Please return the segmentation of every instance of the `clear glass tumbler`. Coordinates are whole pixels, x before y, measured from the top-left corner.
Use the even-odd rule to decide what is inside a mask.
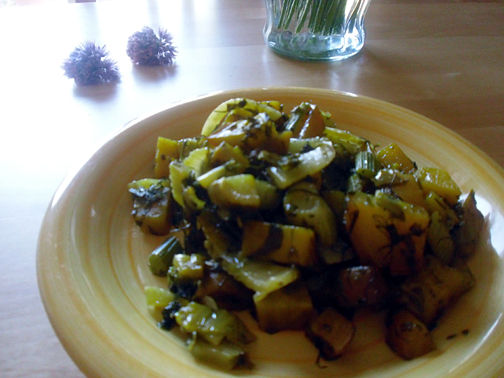
[[[345,59],[358,53],[364,45],[365,36],[364,19],[371,0],[265,0],[267,12],[267,20],[263,31],[265,42],[272,50],[292,58],[304,60],[321,60],[332,61]]]

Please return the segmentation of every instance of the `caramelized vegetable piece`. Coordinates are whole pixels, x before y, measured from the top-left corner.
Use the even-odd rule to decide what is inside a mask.
[[[362,147],[367,141],[366,139],[362,138],[351,133],[347,131],[342,130],[332,127],[326,127],[324,133],[325,136],[333,143],[342,147],[346,151],[352,155],[355,155]]]
[[[305,138],[319,137],[323,135],[325,128],[324,118],[319,108],[315,105],[305,102],[304,102],[293,109],[290,115],[290,118],[285,127],[285,129],[291,131],[294,137]]]
[[[185,207],[184,194],[183,196],[186,181],[190,178],[191,174],[191,168],[184,164],[180,161],[172,161],[170,164],[170,171],[169,178],[170,180],[173,199],[182,207]]]
[[[344,191],[338,190],[328,190],[330,191],[325,191],[321,193],[323,198],[330,207],[335,215],[338,223],[341,223],[347,205],[346,202],[346,195]]]
[[[363,264],[370,264],[376,267],[381,268],[388,266],[392,275],[409,275],[421,268],[423,259],[427,228],[429,223],[429,216],[425,209],[389,197],[383,193],[377,192],[375,196],[359,192],[348,196],[348,203],[344,218],[347,231],[354,249]]]
[[[173,259],[176,254],[183,253],[183,248],[178,239],[174,236],[170,237],[153,251],[149,256],[148,264],[151,271],[154,275],[161,276],[166,276],[168,270],[172,265]]]
[[[207,171],[209,166],[209,156],[210,152],[208,147],[203,147],[192,150],[187,157],[183,160],[183,164],[189,167],[193,172],[193,174],[196,178]]]
[[[232,342],[246,344],[255,340],[255,336],[246,328],[239,318],[227,311],[222,309],[213,310],[208,306],[195,302],[191,302],[181,307],[175,314],[175,320],[183,332],[188,333],[196,333],[210,343],[214,345],[220,344],[225,338]]]
[[[243,231],[243,238],[240,256],[245,257],[252,256],[283,264],[293,264],[301,266],[315,266],[318,260],[316,240],[314,231],[310,228],[255,221],[248,221],[244,224]]]
[[[250,164],[248,159],[241,149],[237,146],[232,146],[228,143],[224,142],[218,146],[214,149],[211,158],[211,163],[213,166],[220,165],[224,164],[232,160],[237,164],[247,168]]]
[[[473,275],[467,266],[451,267],[444,264],[436,258],[428,255],[426,268],[416,275],[409,278],[400,285],[400,294],[399,301],[429,328],[434,326],[435,322],[442,314],[450,303],[459,297],[473,286],[475,281]]]
[[[404,309],[392,314],[390,323],[387,329],[387,334],[386,341],[390,348],[398,355],[404,359],[407,360],[422,356],[436,349],[432,336],[426,326],[409,311]]]
[[[226,371],[241,367],[246,367],[251,368],[251,365],[244,350],[239,346],[230,342],[224,341],[218,345],[213,345],[202,339],[197,339],[196,341],[190,344],[190,350],[195,359],[201,362]]]
[[[253,115],[262,112],[266,113],[271,120],[276,121],[282,117],[281,108],[276,101],[266,102],[256,102],[255,100],[243,98],[234,98],[226,101],[217,106],[208,117],[203,126],[201,133],[204,136],[208,136],[217,131],[223,121],[233,109],[242,109]]]
[[[414,175],[403,173],[397,170],[389,169],[385,169],[379,171],[373,179],[374,184],[381,189],[391,189],[394,194],[399,197],[402,201],[410,203],[417,206],[427,208],[426,199],[425,201],[424,194],[419,183]]]
[[[396,143],[392,143],[382,149],[377,153],[377,157],[380,162],[384,167],[389,168],[400,171],[404,173],[412,173],[416,171],[416,165],[404,152]]]
[[[183,186],[182,196],[184,205],[188,213],[192,211],[195,212],[202,211],[207,202],[199,198],[196,190],[195,186]]]
[[[206,189],[214,182],[222,177],[231,176],[238,173],[242,173],[244,171],[242,170],[239,172],[234,170],[230,164],[225,164],[214,168],[204,173],[197,177],[197,181],[200,186]]]
[[[281,205],[282,199],[282,192],[275,186],[266,181],[257,179],[255,181],[256,190],[260,200],[259,209],[264,210],[272,210],[277,208]]]
[[[277,131],[275,123],[271,121],[267,114],[263,113],[259,113],[253,117],[244,118],[237,121],[225,124],[223,128],[212,134],[207,137],[208,143],[211,147],[216,147],[223,142],[225,142],[232,146],[239,146],[246,151],[250,151],[256,148],[260,148],[269,151],[280,154],[284,154],[288,151],[289,140],[293,133],[288,131],[280,133]]]
[[[415,175],[419,181],[423,190],[426,195],[431,192],[434,192],[447,201],[451,206],[457,204],[461,191],[457,184],[453,181],[448,172],[437,168],[424,167],[415,173]]]
[[[223,177],[213,182],[208,188],[208,194],[212,202],[217,205],[229,208],[240,208],[244,210],[251,210],[258,209],[260,205],[260,198],[256,187],[254,175],[248,174],[242,174],[228,177]]]
[[[214,132],[218,129],[219,125],[229,112],[232,109],[238,107],[243,107],[247,104],[246,99],[242,98],[237,98],[228,100],[218,105],[210,114],[207,118],[203,126],[201,131],[201,135],[208,136]]]
[[[383,272],[371,266],[352,266],[347,268],[336,265],[326,268],[313,274],[305,279],[309,291],[316,308],[324,308],[328,306],[333,306],[344,309],[352,309],[365,306],[370,306],[378,308],[387,304],[390,296],[392,287],[390,288]]]
[[[297,226],[310,228],[314,230],[317,236],[317,241],[323,246],[331,246],[335,244],[337,239],[337,225],[335,216],[331,209],[324,199],[319,195],[315,185],[305,182],[300,182],[289,189],[283,199],[284,212],[289,223]]]
[[[443,198],[434,192],[430,192],[425,199],[426,207],[428,211],[432,216],[436,211],[439,215],[439,221],[446,224],[447,228],[451,230],[451,229],[460,222],[459,218],[453,207],[448,204]]]
[[[270,293],[288,285],[298,279],[299,275],[298,269],[293,266],[290,267],[278,265],[267,261],[255,260],[248,258],[241,258],[224,255],[221,262],[223,269],[237,280],[241,282],[247,287],[255,292],[254,299],[258,301]]]
[[[314,311],[312,304],[311,298],[306,288],[305,284],[301,281],[297,281],[283,288],[272,292],[263,298],[254,297],[255,309],[260,330],[270,333],[275,333],[284,330],[304,330]]]
[[[203,278],[204,274],[204,265],[206,257],[200,254],[193,254],[189,255],[183,254],[175,254],[173,260],[172,269],[176,270],[175,274],[179,280],[190,280],[195,281]]]
[[[377,206],[374,196],[357,192],[347,197],[347,208],[344,215],[345,226],[353,246],[362,263],[371,263],[378,268],[387,267],[390,263],[391,238],[387,231],[386,226],[391,223],[391,214],[384,208]]]
[[[311,340],[318,349],[323,357],[328,360],[332,360],[337,358],[342,355],[345,349],[354,337],[355,331],[353,324],[333,308],[329,307],[317,317],[312,320],[309,325],[306,333],[307,337]]]
[[[292,155],[298,154],[312,150],[316,148],[320,145],[322,141],[328,142],[330,139],[323,137],[315,137],[311,138],[291,138],[289,144],[289,148],[288,153]]]
[[[338,286],[335,291],[336,292],[339,306],[346,308],[353,308],[363,306],[374,306],[384,304],[389,295],[389,287],[381,271],[373,267],[365,266],[359,266],[342,269],[339,273]]]
[[[179,155],[178,146],[178,142],[167,138],[159,137],[157,143],[155,158],[154,177],[158,179],[163,178],[169,178],[169,165],[172,160],[178,159]]]
[[[319,246],[318,250],[319,254],[319,258],[323,265],[328,266],[344,262],[348,262],[351,260],[356,260],[356,256],[352,248],[342,239],[338,239],[335,245],[328,247]]]
[[[218,306],[229,311],[249,309],[253,309],[253,305],[252,296],[254,292],[246,287],[240,282],[235,279],[221,268],[216,262],[207,261],[204,271],[204,275],[198,287],[195,297],[198,298],[209,296],[214,299]]]
[[[214,213],[204,211],[198,216],[197,221],[198,226],[202,231],[205,237],[205,247],[207,251],[212,258],[217,259],[229,252],[238,250],[241,245],[241,240],[237,240],[226,228],[226,223]]]
[[[144,180],[133,181],[128,185],[129,191],[132,195],[133,199],[133,209],[132,214],[136,223],[140,227],[143,232],[150,233],[157,235],[166,235],[170,230],[172,225],[171,218],[173,209],[170,185],[169,180],[143,179]]]
[[[268,168],[267,172],[275,185],[280,189],[284,189],[301,180],[320,171],[330,164],[335,156],[335,151],[331,142],[323,140],[320,140],[316,148],[310,151],[294,156],[286,166],[273,166]]]
[[[367,192],[366,188],[369,186],[369,181],[358,174],[354,173],[355,174],[350,175],[348,179],[347,188],[347,193],[351,194],[359,192]]]
[[[226,143],[232,146],[236,146],[244,144],[247,138],[249,129],[253,128],[254,126],[258,129],[260,129],[260,125],[258,121],[253,123],[249,120],[245,119],[242,119],[237,121],[227,124],[221,129],[213,133],[208,136],[210,146],[215,147],[222,143]]]
[[[155,320],[159,322],[163,319],[162,312],[165,307],[175,300],[175,294],[170,291],[166,289],[161,288],[152,286],[146,286],[144,289],[146,297],[148,311]]]
[[[447,224],[442,222],[438,212],[434,212],[431,216],[431,221],[427,233],[427,242],[430,247],[432,254],[445,264],[450,264],[454,255],[454,242],[450,234],[450,230],[447,226]]]
[[[207,147],[207,142],[206,138],[198,137],[192,138],[186,138],[178,140],[178,154],[179,158],[178,159],[182,161],[189,156],[191,152],[195,150],[203,147]]]
[[[167,281],[169,289],[180,298],[189,299],[193,299],[198,287],[198,281],[192,279],[191,274],[192,273],[190,269],[185,269],[179,270],[176,266],[172,265],[168,270],[167,277]],[[177,259],[174,259],[175,264]]]
[[[454,237],[456,248],[456,253],[458,257],[467,258],[473,254],[477,246],[484,221],[484,217],[476,206],[475,194],[472,190],[462,205],[463,214],[462,212],[460,227],[456,229]]]

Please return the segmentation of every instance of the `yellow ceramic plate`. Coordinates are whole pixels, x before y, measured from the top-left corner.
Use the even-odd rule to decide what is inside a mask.
[[[478,252],[470,263],[478,284],[447,313],[433,334],[439,350],[407,363],[395,356],[384,343],[382,323],[372,314],[360,313],[357,318],[357,334],[348,353],[337,361],[316,365],[317,351],[299,332],[285,332],[274,335],[261,334],[253,324],[251,329],[258,334],[258,341],[249,347],[250,357],[256,365],[253,371],[241,375],[269,377],[469,377],[504,377],[504,326],[502,316],[504,308],[504,174],[502,169],[479,150],[459,136],[436,123],[410,111],[378,100],[327,90],[295,88],[242,89],[219,93],[177,104],[128,125],[93,154],[88,161],[66,179],[55,195],[42,225],[38,249],[38,279],[45,307],[58,337],[79,368],[89,377],[222,377],[228,375],[195,362],[179,338],[157,328],[146,309],[143,287],[147,285],[163,285],[164,281],[151,275],[146,263],[148,254],[162,239],[140,233],[130,217],[131,200],[125,186],[132,180],[151,176],[157,136],[176,139],[197,135],[209,113],[220,103],[230,98],[247,97],[259,100],[279,100],[289,109],[303,101],[310,101],[331,112],[338,125],[382,145],[394,140],[421,166],[429,165],[447,169],[466,194],[472,187],[476,190],[479,207],[486,217],[486,225]]]

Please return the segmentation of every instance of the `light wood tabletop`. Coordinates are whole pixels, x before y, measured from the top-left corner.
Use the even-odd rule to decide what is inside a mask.
[[[55,3],[25,6],[0,7],[0,122],[2,143],[0,149],[0,336],[0,374],[2,378],[22,377],[75,378],[84,377],[66,353],[54,333],[43,308],[37,285],[35,259],[38,234],[44,214],[56,189],[70,169],[130,120],[177,102],[209,93],[230,89],[286,86],[328,88],[372,97],[402,106],[430,118],[455,131],[480,148],[499,164],[504,167],[504,1],[456,1],[372,0],[366,19],[367,37],[363,51],[348,60],[329,63],[290,60],[274,53],[264,43],[262,32],[266,14],[263,0],[147,0],[139,2],[117,0],[82,4]],[[119,68],[121,80],[118,84],[78,87],[63,75],[61,64],[74,47],[87,40],[106,46]],[[166,28],[171,34],[179,52],[171,68],[143,68],[132,65],[125,51],[128,36],[145,26]]]

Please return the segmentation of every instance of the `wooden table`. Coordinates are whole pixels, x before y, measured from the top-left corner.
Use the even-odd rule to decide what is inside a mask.
[[[4,378],[19,377],[83,377],[66,354],[48,322],[38,292],[35,268],[36,243],[41,222],[52,195],[68,171],[112,133],[132,119],[175,102],[211,92],[245,87],[298,86],[330,88],[378,98],[406,107],[433,119],[456,131],[481,148],[504,167],[504,5],[502,1],[466,2],[450,1],[377,0],[372,3],[367,16],[367,39],[364,51],[349,60],[332,63],[310,63],[286,59],[270,51],[263,42],[262,29],[265,19],[263,0],[151,0],[132,2],[122,0],[96,3],[6,7],[0,9],[0,125],[1,129],[0,166],[0,341],[0,376]],[[78,88],[64,76],[60,66],[73,48],[87,39],[106,46],[119,66],[123,80],[116,85]],[[167,69],[146,69],[132,66],[125,52],[127,37],[145,25],[166,28],[173,36],[179,51],[174,67]]]

